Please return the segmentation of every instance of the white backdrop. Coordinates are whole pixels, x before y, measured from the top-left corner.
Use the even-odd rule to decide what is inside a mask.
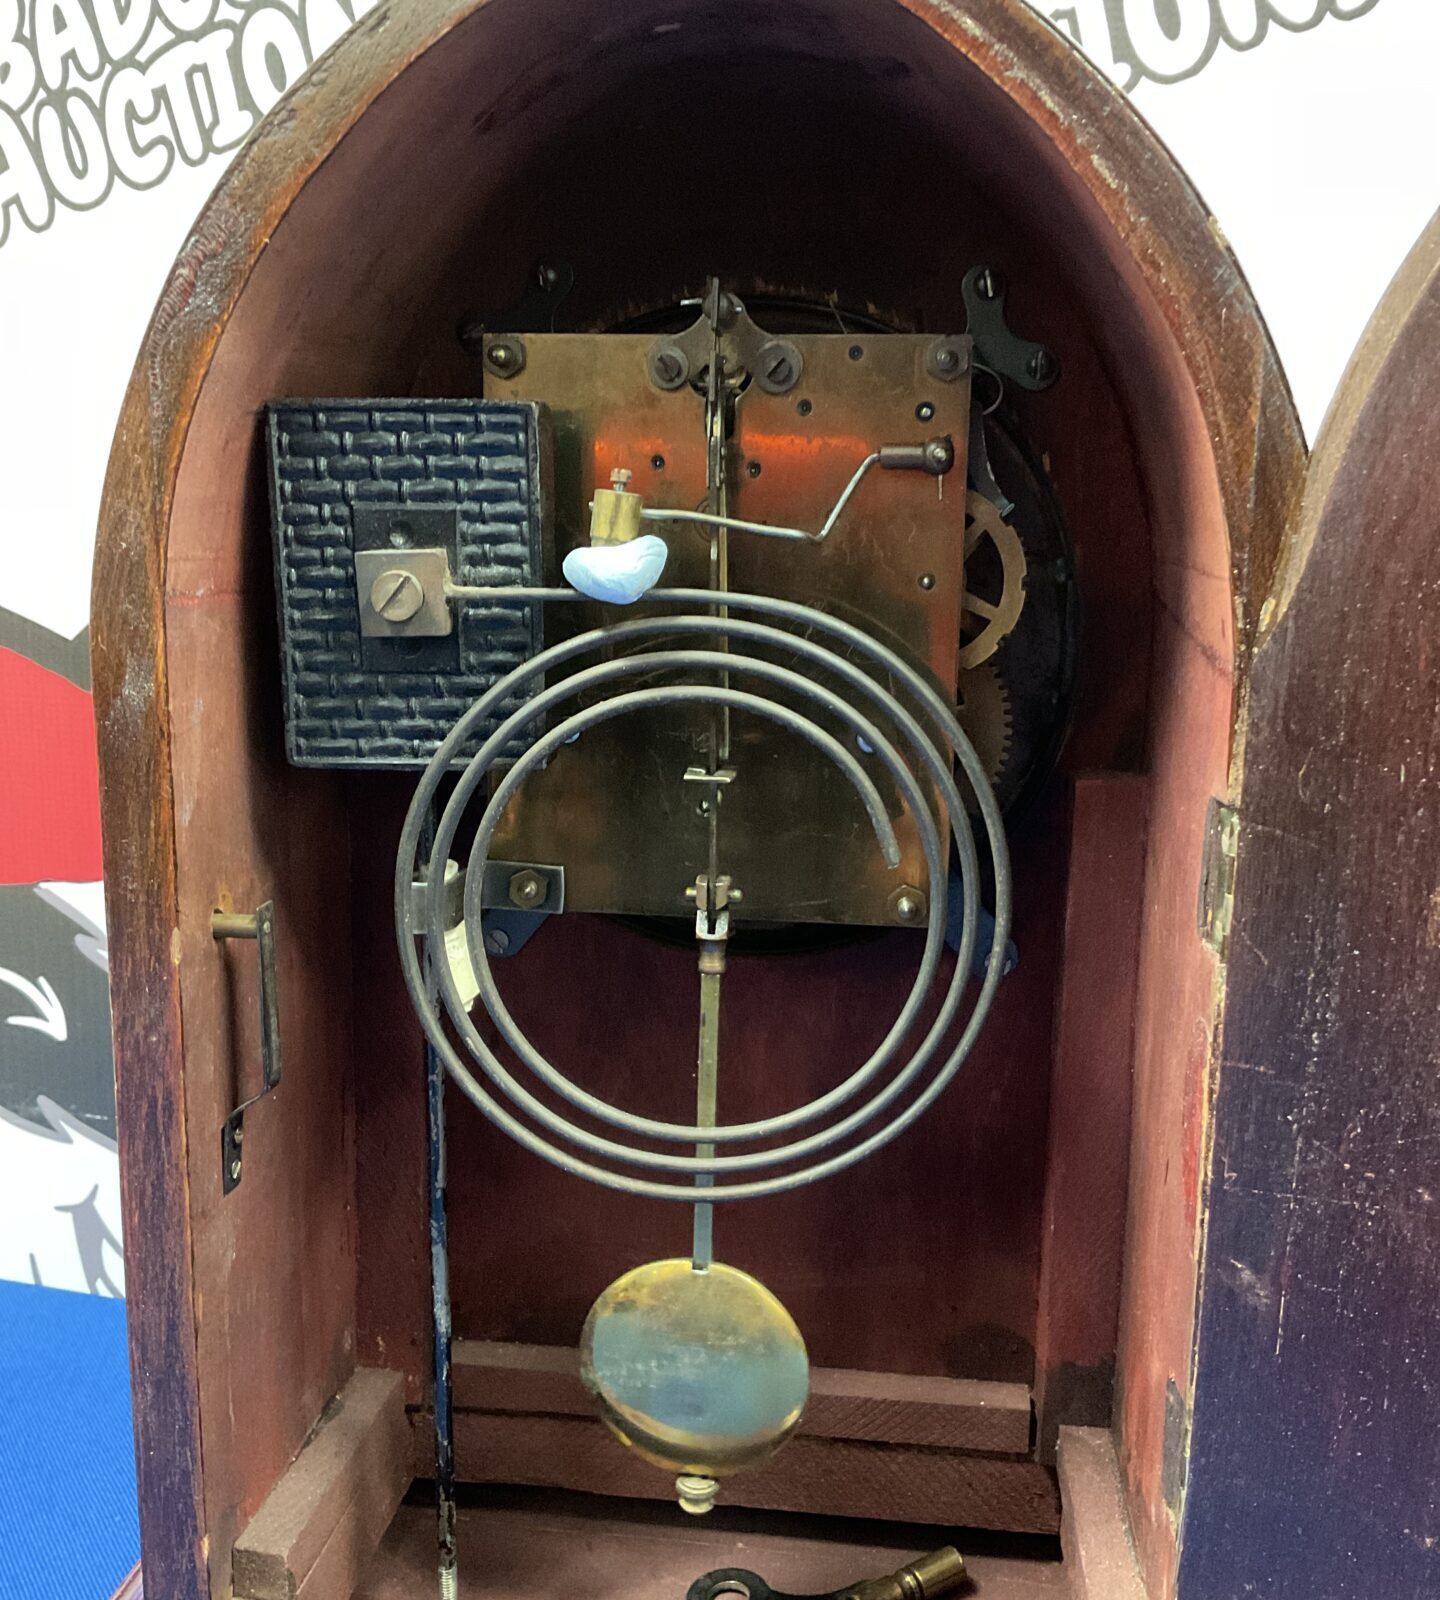
[[[239,142],[285,86],[373,0],[0,0],[0,607],[70,640],[87,625],[93,531],[114,418],[151,308],[192,220]],[[1247,271],[1272,329],[1312,438],[1373,305],[1440,200],[1435,73],[1440,56],[1440,0],[1033,0],[1127,90],[1195,179]],[[113,1153],[67,1119],[62,1068],[41,1127],[0,1100],[0,1227],[15,1247],[0,1253],[0,1274],[94,1289],[56,1212],[97,1188],[101,1221],[119,1232]],[[0,1091],[8,1030],[23,1026],[0,1005]],[[17,967],[0,922],[0,969]]]

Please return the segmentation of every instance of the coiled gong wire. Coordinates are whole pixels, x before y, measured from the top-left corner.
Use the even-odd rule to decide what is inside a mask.
[[[999,808],[980,761],[951,708],[916,669],[860,628],[814,608],[775,597],[725,592],[724,607],[770,620],[716,614],[714,590],[653,590],[647,601],[700,608],[699,612],[640,617],[589,631],[547,648],[495,683],[457,722],[421,776],[401,834],[395,881],[396,929],[405,984],[429,1041],[455,1083],[486,1117],[528,1150],[565,1171],[626,1193],[694,1204],[701,1184],[708,1203],[772,1196],[840,1172],[887,1144],[924,1113],[951,1081],[973,1047],[1003,972],[1011,909],[1011,874]],[[568,740],[610,719],[677,705],[727,706],[768,720],[823,752],[854,787],[889,866],[899,865],[899,845],[877,786],[852,750],[805,713],[731,681],[776,689],[842,723],[858,748],[892,778],[917,825],[926,864],[928,916],[923,952],[908,998],[873,1054],[844,1081],[802,1106],[758,1121],[700,1126],[650,1119],[607,1103],[573,1083],[526,1039],[498,992],[482,936],[481,888],[492,837],[511,798],[528,776]],[[528,1071],[561,1101],[611,1129],[662,1144],[705,1145],[714,1154],[648,1149],[580,1125],[530,1092],[508,1069],[475,1026],[445,957],[445,866],[474,793],[502,758],[509,764],[485,808],[468,857],[464,895],[465,935],[481,1001],[499,1036]],[[968,813],[953,772],[957,761],[974,796],[993,862],[995,930],[980,989],[957,1041],[908,1101],[939,1055],[963,1004],[979,919],[979,864]],[[928,806],[917,769],[935,785],[943,799],[959,862],[964,920],[957,960],[938,1013],[913,1053],[900,1057],[939,974],[947,925],[949,847]],[[440,786],[465,746],[512,700],[558,668],[601,650],[607,659],[578,669],[530,697],[495,726],[463,770],[436,826],[428,861],[416,860]],[[449,588],[457,603],[547,603],[579,600],[572,589]],[[417,937],[422,934],[441,955],[434,963],[445,1013],[481,1076],[455,1046],[428,995]],[[513,756],[518,735],[578,695],[588,701]],[[703,679],[624,690],[626,678],[659,671]],[[817,676],[739,652],[746,647],[782,649]],[[424,926],[418,928],[411,892],[418,875],[426,884]],[[863,708],[872,708],[911,753],[908,761]],[[624,654],[626,648],[658,641],[681,646]],[[878,681],[847,657],[853,652],[878,670]],[[814,1130],[781,1144],[770,1143],[809,1125]],[[847,653],[807,636],[825,635]],[[721,638],[729,649],[705,648]]]

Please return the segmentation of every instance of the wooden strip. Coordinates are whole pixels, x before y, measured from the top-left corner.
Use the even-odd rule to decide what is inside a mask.
[[[759,1509],[1048,1534],[1060,1531],[1060,1504],[1053,1470],[1029,1461],[857,1441],[820,1439],[797,1436],[765,1467],[724,1480],[721,1503]],[[464,1412],[454,1418],[458,1472],[467,1481],[551,1487],[637,1499],[666,1499],[672,1492],[668,1477],[619,1445],[596,1418]],[[417,1475],[428,1471],[429,1441],[416,1429],[414,1465]]]
[[[1124,1252],[1131,1124],[1133,1039],[1143,902],[1149,785],[1143,776],[1108,773],[1079,777],[1073,787],[1064,943],[1052,1073],[1036,1337],[1035,1392],[1040,1460],[1052,1461],[1061,1425],[1104,1426],[1110,1419]]]
[[[1113,1437],[1108,1429],[1064,1427],[1060,1430],[1058,1444],[1059,1485],[1064,1506],[1061,1533],[1067,1574],[1071,1577],[1074,1600],[1147,1600],[1126,1515],[1124,1490],[1116,1460]]]
[[[377,1546],[411,1480],[411,1442],[401,1374],[363,1368],[355,1373],[316,1431],[233,1546],[233,1579],[237,1600],[348,1600],[362,1564]]]
[[[799,1429],[802,1436],[1014,1454],[1028,1452],[1031,1434],[1031,1401],[1025,1385],[819,1368],[811,1373],[811,1396]],[[462,1410],[590,1417],[595,1408],[578,1375],[578,1354],[573,1348],[462,1340],[456,1343],[453,1366],[455,1405]]]

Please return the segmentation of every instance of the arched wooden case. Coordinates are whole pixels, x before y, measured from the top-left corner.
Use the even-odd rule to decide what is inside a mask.
[[[277,396],[473,393],[456,316],[509,298],[534,258],[558,250],[576,265],[576,325],[661,298],[713,270],[745,286],[839,293],[938,328],[959,321],[962,272],[981,258],[1005,273],[1015,314],[1062,355],[1065,379],[1026,410],[1075,541],[1086,628],[1073,730],[1061,768],[1015,845],[1021,961],[965,1074],[925,1123],[843,1182],[725,1214],[722,1254],[759,1274],[796,1313],[819,1370],[810,1420],[783,1454],[728,1495],[740,1507],[1064,1537],[1064,1564],[978,1559],[979,1593],[1171,1597],[1420,1594],[1434,1577],[1433,1331],[1436,1225],[1421,1152],[1434,1148],[1435,846],[1435,452],[1419,379],[1440,314],[1432,237],[1367,340],[1310,474],[1293,406],[1248,288],[1203,202],[1129,105],[1020,0],[832,0],[716,7],[693,0],[396,0],[369,13],[243,148],[188,240],[147,335],[120,423],[101,518],[94,629],[146,1592],[165,1599],[427,1593],[424,1512],[394,1505],[424,1472],[430,1339],[421,1036],[395,972],[389,881],[408,779],[297,770],[284,757],[260,416]],[[680,1215],[583,1188],[529,1159],[456,1104],[450,1150],[460,1472],[469,1479],[662,1499],[668,1486],[603,1436],[565,1365],[590,1299],[625,1266],[684,1247]],[[503,974],[517,1015],[585,1078],[632,1104],[657,1104],[693,1025],[688,959],[608,922],[561,918]],[[914,955],[903,932],[854,947],[736,965],[728,1084],[794,1101],[867,1047]],[[465,1593],[671,1593],[734,1550],[733,1523],[702,1536],[664,1512],[633,1563],[565,1501],[544,1534],[480,1508]],[[245,1118],[242,1183],[226,1186],[219,1130],[258,1083],[261,1037],[252,952],[212,936],[212,914],[273,906],[284,1077]],[[815,1590],[857,1577],[874,1549],[777,1541],[773,1581]],[[660,997],[638,1017],[604,998],[623,973]]]

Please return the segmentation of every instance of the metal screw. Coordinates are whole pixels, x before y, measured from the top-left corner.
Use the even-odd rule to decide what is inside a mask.
[[[502,955],[508,950],[510,943],[509,933],[502,929],[492,929],[485,937],[485,947],[490,953]]]
[[[798,383],[803,369],[803,360],[796,346],[786,340],[770,340],[760,348],[756,361],[756,381],[762,390],[771,394],[785,394]]]
[[[493,341],[485,350],[485,363],[492,372],[501,377],[513,377],[521,371],[525,364],[525,348],[520,340],[512,338]]]
[[[240,1159],[232,1159],[229,1168],[229,1174],[232,1182],[239,1181],[242,1169]]]
[[[632,479],[633,475],[630,469],[622,467],[617,467],[611,470],[611,489],[620,492],[625,492],[627,486]]]
[[[951,382],[962,376],[969,368],[968,350],[955,340],[939,340],[930,346],[926,359],[926,366],[931,375],[945,382]]]
[[[398,624],[408,621],[420,611],[425,601],[425,591],[418,578],[408,570],[396,568],[383,571],[372,583],[369,596],[371,608],[379,616],[390,622]]]
[[[809,416],[813,410],[813,403],[808,399],[801,399],[797,405],[797,411],[802,416]]]
[[[919,585],[922,590],[929,591],[934,589],[936,581],[934,574],[926,572],[920,575],[919,580]]]
[[[1048,350],[1042,347],[1036,350],[1031,356],[1027,365],[1027,372],[1031,379],[1037,383],[1044,384],[1052,381],[1055,374],[1055,365],[1054,358]]]
[[[948,436],[927,441],[924,447],[926,469],[938,476],[950,470],[954,463],[955,455],[953,442]]]
[[[512,875],[508,884],[508,896],[512,903],[522,909],[531,909],[543,902],[547,895],[546,885],[541,875],[532,869],[525,869]]]
[[[762,469],[762,463],[757,460],[752,460],[747,465],[747,474],[752,479],[757,478],[761,475]]]
[[[666,463],[664,455],[656,452],[651,459],[651,465],[653,470],[658,471],[664,470]]]
[[[689,373],[689,363],[683,351],[675,346],[661,344],[652,349],[649,359],[649,370],[652,381],[663,390],[675,390],[683,385]]]
[[[243,1143],[243,1124],[237,1123],[233,1129],[232,1138],[234,1144],[238,1146]]]
[[[997,276],[988,268],[983,268],[977,276],[975,286],[980,298],[987,301],[995,300],[1000,294],[1000,285]]]
[[[891,910],[897,921],[906,925],[912,925],[920,921],[928,914],[928,904],[925,895],[914,887],[906,885],[896,890],[890,901]]]
[[[924,422],[932,420],[935,414],[935,408],[932,403],[925,401],[917,405],[915,413],[917,420]]]
[[[862,359],[864,353],[862,345],[856,344],[849,347],[848,356],[851,361],[858,361]]]

